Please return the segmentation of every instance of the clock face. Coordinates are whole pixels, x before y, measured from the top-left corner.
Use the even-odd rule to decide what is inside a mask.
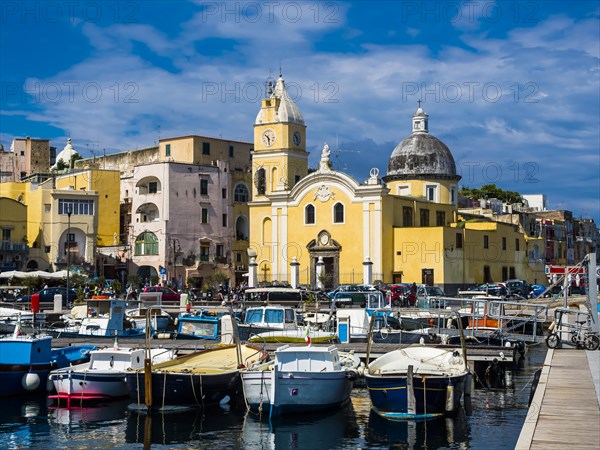
[[[295,131],[293,134],[293,142],[295,146],[300,146],[301,142],[302,142],[301,135],[298,131]]]
[[[275,141],[276,137],[275,133],[272,129],[268,129],[263,132],[262,137],[262,141],[265,146],[269,147],[273,145]]]

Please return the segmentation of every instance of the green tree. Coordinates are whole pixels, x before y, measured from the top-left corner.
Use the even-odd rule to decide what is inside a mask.
[[[505,190],[498,187],[494,184],[485,184],[478,189],[476,188],[469,188],[464,186],[460,189],[459,194],[464,197],[477,200],[480,199],[484,199],[488,200],[494,198],[498,199],[504,202],[512,204],[515,203],[519,203],[523,201],[522,196],[517,192]]]

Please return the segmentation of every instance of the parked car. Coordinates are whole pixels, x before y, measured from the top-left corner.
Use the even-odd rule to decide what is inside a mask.
[[[168,287],[158,286],[148,286],[143,289],[142,293],[143,292],[151,292],[162,293],[162,302],[170,302],[179,303],[180,299],[180,294]]]
[[[393,284],[389,286],[386,297],[388,299],[388,303],[395,307],[409,306],[413,306],[416,301],[416,294],[411,292],[411,284]]]
[[[528,282],[524,280],[513,279],[505,281],[507,288],[507,295],[517,295],[526,298],[529,296],[530,290]]]
[[[470,289],[471,290],[485,292],[489,295],[502,297],[507,295],[507,289],[505,285],[501,283],[488,283],[479,285],[474,288]]]
[[[530,298],[538,297],[539,296],[543,293],[545,292],[548,287],[542,284],[531,284],[530,287]],[[550,297],[553,293],[549,291],[544,294],[544,297]]]
[[[54,295],[62,295],[63,299],[63,306],[68,306],[74,302],[78,297],[77,293],[74,289],[69,289],[68,300],[67,297],[67,291],[66,287],[48,287],[50,288],[45,288],[37,292],[39,296],[39,301],[49,303],[54,302]],[[25,302],[31,302],[31,295],[25,295],[16,301]]]
[[[416,294],[418,306],[428,308],[434,308],[445,307],[439,297],[444,297],[445,295],[442,289],[436,286],[432,286],[420,285],[417,289],[417,294]]]

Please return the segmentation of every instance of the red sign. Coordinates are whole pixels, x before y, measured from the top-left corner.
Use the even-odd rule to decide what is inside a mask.
[[[566,273],[571,274],[585,274],[585,271],[584,267],[572,266],[546,266],[546,274],[562,274]]]

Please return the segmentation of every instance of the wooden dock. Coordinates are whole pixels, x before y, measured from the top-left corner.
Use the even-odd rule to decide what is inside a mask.
[[[522,430],[515,448],[520,450],[531,449],[600,449],[600,413],[599,396],[594,383],[598,384],[597,364],[599,352],[588,352],[576,349],[550,349],[544,363],[538,385]]]

